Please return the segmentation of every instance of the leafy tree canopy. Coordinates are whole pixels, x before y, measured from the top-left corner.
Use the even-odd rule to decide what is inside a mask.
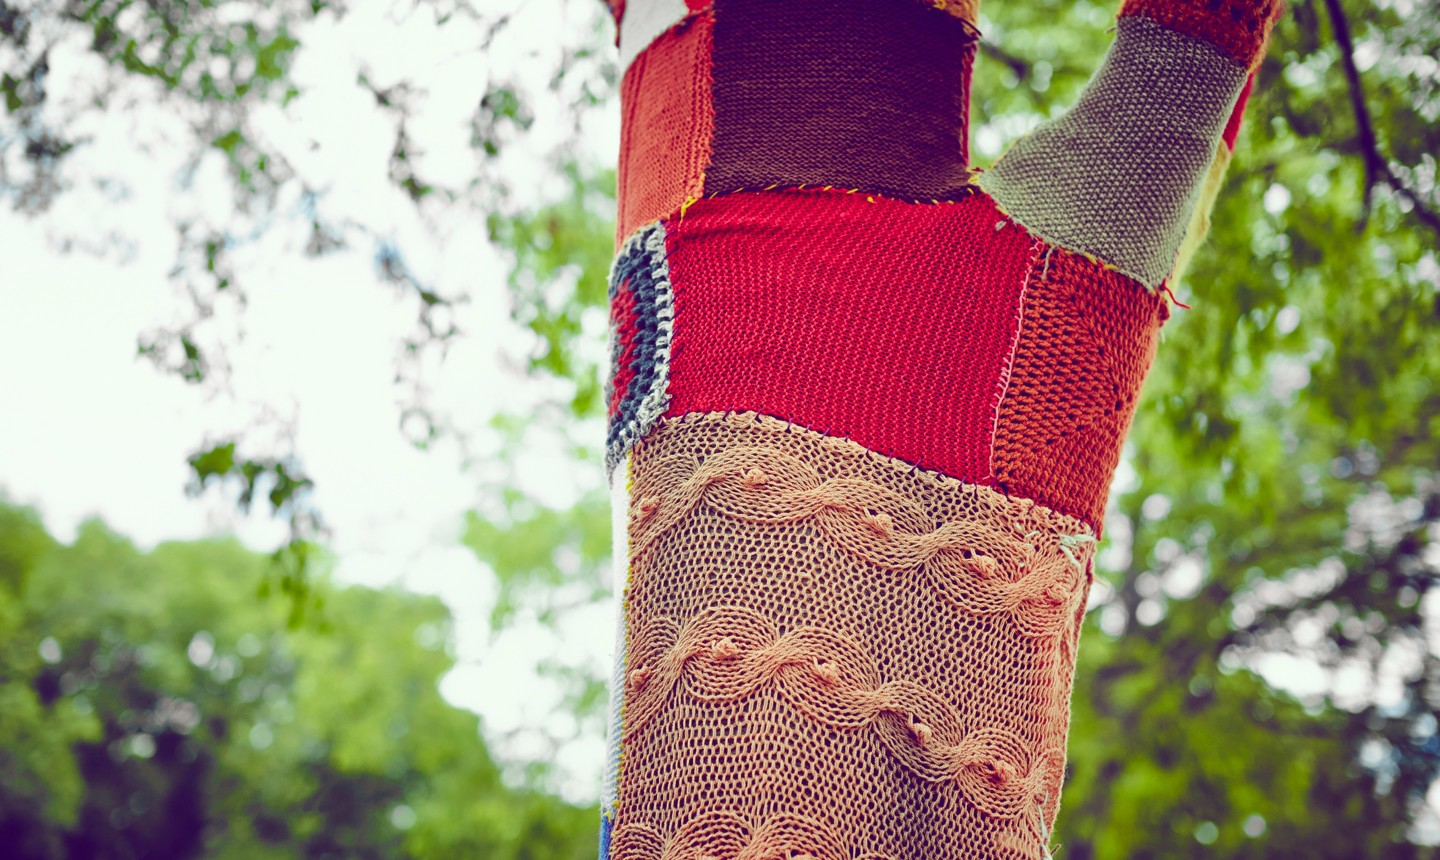
[[[453,666],[450,616],[438,600],[395,591],[332,586],[319,569],[310,586],[324,607],[324,622],[291,629],[284,604],[256,599],[268,560],[230,540],[164,544],[146,554],[92,520],[68,547],[50,539],[32,510],[0,505],[0,827],[6,855],[30,858],[478,857],[499,858],[582,858],[593,853],[593,811],[505,784],[481,737],[477,718],[441,699],[438,679]]]

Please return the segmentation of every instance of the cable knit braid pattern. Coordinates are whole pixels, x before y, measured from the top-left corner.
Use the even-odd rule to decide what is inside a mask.
[[[977,0],[613,0],[622,70],[617,255],[610,279],[611,331],[606,464],[614,504],[618,629],[601,831],[601,860],[952,860],[1047,857],[1060,802],[1076,653],[1111,479],[1168,309],[1168,288],[1205,231],[1279,0],[1124,0],[1106,59],[1072,109],[1015,142],[989,171],[973,170],[968,159],[968,101],[979,34]]]

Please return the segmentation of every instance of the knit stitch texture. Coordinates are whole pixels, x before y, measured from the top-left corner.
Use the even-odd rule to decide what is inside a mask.
[[[1221,53],[1244,67],[1253,68],[1263,55],[1270,33],[1284,6],[1282,0],[1124,0],[1119,16],[1142,16],[1164,27],[1216,46]]]
[[[715,0],[714,85],[715,134],[713,159],[706,171],[706,193],[805,184],[875,192],[906,200],[954,199],[967,193],[969,181],[966,146],[971,64],[975,48],[974,29],[963,20],[909,0]]]
[[[1039,855],[1058,807],[1075,652],[1088,587],[1093,536],[1084,524],[1032,503],[894,463],[857,445],[751,414],[710,414],[666,420],[635,449],[628,533],[631,564],[625,612],[628,630],[619,817],[611,856],[617,860],[701,857],[927,858],[936,860]]]
[[[1278,6],[1275,0],[1123,0],[1114,46],[1076,106],[1018,141],[977,180],[965,144],[977,6],[970,0],[613,0],[623,58],[617,259],[611,278],[611,359],[606,460],[616,517],[617,649],[601,827],[602,860],[1045,860],[1059,807],[1076,648],[1111,481],[1168,308],[1164,285],[1202,236]]]
[[[609,287],[611,318],[610,346],[611,372],[605,391],[609,418],[606,465],[610,473],[628,449],[652,427],[670,403],[669,381],[673,334],[674,298],[668,261],[665,252],[665,229],[658,221],[637,232],[622,248],[613,266]]]
[[[1020,139],[979,182],[1004,210],[1046,241],[1099,257],[1147,286],[1158,287],[1173,267],[1203,179],[1246,77],[1245,68],[1220,54],[1212,45],[1164,28],[1144,17],[1124,17],[1117,22],[1117,38],[1103,65],[1071,111]]]
[[[751,409],[861,443],[873,450],[968,480],[982,481],[990,474],[990,441],[1008,364],[1020,326],[1021,294],[1037,249],[1035,241],[979,195],[952,205],[918,206],[854,193],[793,192],[737,194],[697,203],[683,218],[668,223],[668,256],[674,284],[677,324],[668,414]]]
[[[1023,322],[997,420],[992,461],[995,486],[1010,495],[1031,499],[1078,517],[1099,531],[1111,482],[1156,345],[1159,329],[1169,314],[1165,299],[1123,275],[1085,257],[1062,249],[1053,249],[1032,271],[1026,287]]]
[[[617,182],[619,205],[617,242],[625,240],[642,225],[680,212],[687,202],[702,194],[703,172],[709,160],[713,125],[710,78],[713,23],[711,17],[702,14],[685,20],[656,38],[626,70],[621,86],[622,122]]]

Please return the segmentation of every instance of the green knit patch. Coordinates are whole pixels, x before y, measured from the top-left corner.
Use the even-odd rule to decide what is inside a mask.
[[[1034,234],[1051,243],[1098,258],[1149,287],[1157,288],[1172,270],[1211,160],[1246,76],[1246,69],[1223,55],[1214,46],[1163,27],[1143,17],[1125,17],[1117,22],[1117,36],[1102,66],[1070,111],[1019,139],[978,182],[1000,207]]]

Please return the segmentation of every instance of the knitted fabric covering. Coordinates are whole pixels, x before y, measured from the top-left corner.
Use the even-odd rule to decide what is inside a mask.
[[[1232,147],[1223,141],[1216,147],[1216,153],[1208,171],[1193,213],[1191,222],[1177,256],[1177,262],[1168,282],[1172,284],[1179,282],[1184,276],[1190,262],[1202,244],[1210,228],[1212,212],[1230,162],[1232,158]]]
[[[931,8],[943,11],[964,21],[972,27],[976,25],[978,21],[979,0],[919,0]]]
[[[1010,495],[1029,498],[1071,514],[1100,529],[1109,488],[1134,411],[1142,383],[1153,358],[1159,329],[1169,313],[1165,299],[1121,274],[1075,253],[1055,248],[1033,270],[1025,292],[1024,319],[996,425],[992,465],[996,486]]]
[[[709,159],[713,123],[710,94],[710,61],[713,24],[708,14],[688,18],[656,38],[626,70],[621,87],[622,121],[617,183],[619,205],[617,243],[644,224],[679,212],[687,201],[701,195],[704,168]]]
[[[667,246],[677,312],[668,414],[750,409],[858,442],[881,453],[967,480],[984,481],[990,474],[990,439],[1020,321],[1021,293],[1037,247],[1032,238],[998,213],[991,201],[979,194],[953,204],[918,206],[857,193],[792,191],[736,194],[694,204],[682,218],[668,223]]]
[[[1157,288],[1198,241],[1238,132],[1248,84],[1275,13],[1275,0],[1126,0],[1111,53],[1073,109],[1024,137],[974,183],[964,150],[976,7],[973,0],[631,0],[615,3],[624,54],[618,255],[611,282],[611,366],[606,464],[611,473],[620,612],[602,819],[603,860],[943,860],[1044,857],[1059,803],[1075,652],[1109,487],[1168,306]]]
[[[626,0],[603,0],[617,23],[617,44],[621,44],[622,69],[660,32],[680,19],[686,13],[676,8],[687,8],[691,11],[699,11],[711,6],[711,0],[632,0],[627,7]],[[978,21],[979,0],[902,0],[923,5],[946,13],[964,21],[973,27]],[[648,6],[637,13],[626,11]],[[632,43],[628,48],[623,44],[627,40]],[[635,21],[628,18],[640,18],[644,20]]]
[[[1119,16],[1143,16],[1165,27],[1216,46],[1227,57],[1246,68],[1253,68],[1263,55],[1272,27],[1284,9],[1283,0],[1124,0]]]
[[[667,387],[673,330],[673,294],[665,249],[665,230],[658,221],[637,232],[621,249],[610,276],[609,293],[611,320],[610,343],[611,371],[605,392],[609,420],[606,465],[611,472],[626,449],[647,432],[667,408],[670,398]]]
[[[694,204],[683,219],[649,225],[625,243],[611,277],[612,371],[606,393],[610,419],[606,463],[610,470],[662,414],[752,410],[860,443],[882,454],[1038,501],[1100,529],[1108,489],[1167,308],[1162,297],[1092,259],[1033,241],[981,193],[953,204],[920,206],[855,194],[789,191],[727,196]]]
[[[812,857],[819,859],[1040,857],[1058,807],[1076,643],[1089,586],[1093,536],[1084,524],[1039,505],[894,463],[855,444],[752,414],[711,414],[666,420],[634,450],[628,531],[630,561],[625,610],[628,633],[618,804],[610,856],[615,859]]]
[[[706,173],[706,193],[781,186],[818,185],[875,192],[906,200],[952,199],[966,193],[969,180],[966,150],[970,73],[975,47],[974,29],[962,19],[908,0],[715,0],[714,89],[715,151]]]
[[[1168,280],[1172,285],[1182,279],[1191,261],[1208,233],[1211,222],[1211,214],[1230,163],[1242,124],[1245,108],[1253,89],[1256,75],[1253,69],[1249,74],[1228,120],[1198,195],[1191,219],[1178,253],[1174,269]]]
[[[1141,17],[1122,17],[1117,23],[1117,38],[1103,65],[1070,112],[1020,139],[979,181],[1000,206],[1036,234],[1057,245],[1097,256],[1150,287],[1157,287],[1173,267],[1201,183],[1246,77],[1245,68],[1220,54],[1213,46],[1167,29]]]

